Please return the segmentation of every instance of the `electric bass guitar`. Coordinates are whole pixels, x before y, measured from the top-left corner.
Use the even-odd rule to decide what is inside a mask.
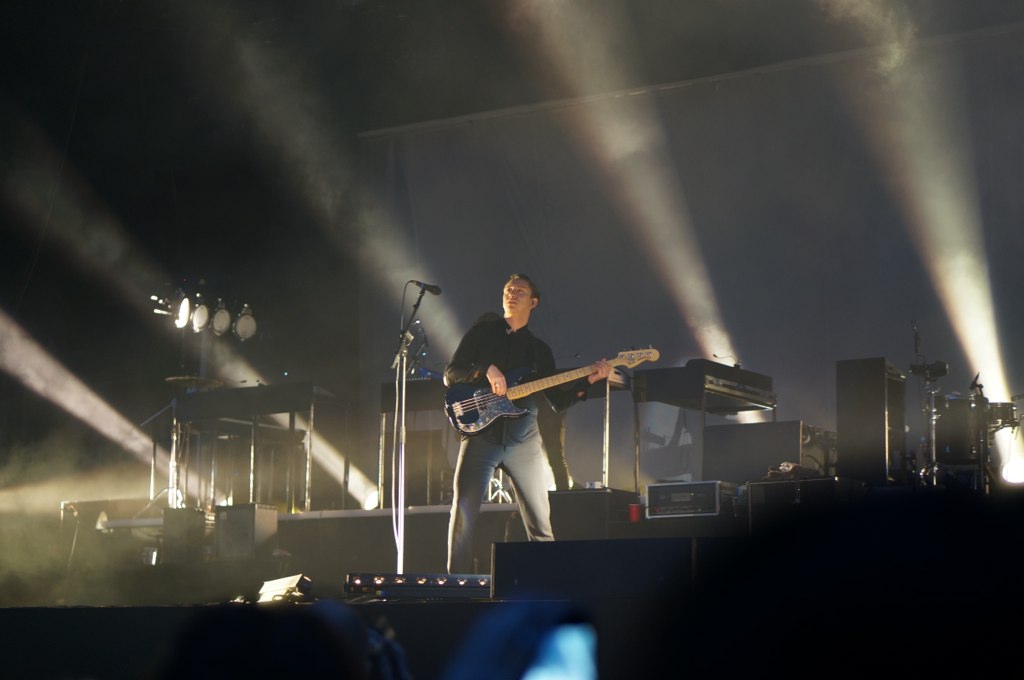
[[[487,383],[458,383],[448,388],[445,395],[445,411],[454,428],[465,435],[477,434],[502,417],[519,417],[527,413],[528,409],[518,407],[513,402],[536,392],[586,377],[594,372],[594,364],[544,378],[521,383],[531,372],[528,368],[515,369],[505,376],[509,386],[504,396],[495,395]],[[620,366],[633,367],[647,361],[657,361],[660,355],[657,349],[650,348],[620,352],[615,358],[607,360],[612,367]]]

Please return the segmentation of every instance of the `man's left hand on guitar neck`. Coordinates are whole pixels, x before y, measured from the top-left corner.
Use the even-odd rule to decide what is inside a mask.
[[[612,369],[611,364],[605,359],[603,358],[593,364],[595,370],[587,378],[590,383],[593,384],[601,380],[608,378]]]

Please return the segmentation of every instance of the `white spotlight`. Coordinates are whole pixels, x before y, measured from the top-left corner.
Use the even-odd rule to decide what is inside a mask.
[[[230,328],[231,324],[230,314],[222,300],[218,300],[218,306],[213,314],[211,322],[212,329],[215,335],[220,336],[227,332]]]
[[[249,305],[245,304],[234,324],[234,331],[237,337],[243,341],[247,340],[254,336],[256,331],[256,323]]]
[[[189,298],[187,297],[183,297],[179,305],[177,316],[175,320],[175,326],[180,329],[184,328],[188,325],[191,314],[191,306]]]
[[[202,331],[208,326],[210,319],[210,314],[208,306],[199,299],[197,299],[197,304],[192,314],[192,327],[194,332],[198,333]]]

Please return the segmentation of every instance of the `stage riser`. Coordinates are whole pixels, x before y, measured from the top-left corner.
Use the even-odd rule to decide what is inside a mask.
[[[391,513],[350,511],[343,516],[279,515],[276,522],[260,522],[257,507],[237,507],[231,522],[221,521],[221,529],[231,533],[197,532],[192,546],[177,541],[167,555],[159,524],[141,529],[118,529],[106,532],[79,530],[63,603],[86,606],[191,604],[224,601],[256,593],[263,582],[301,573],[312,579],[314,592],[318,597],[345,597],[344,582],[348,573],[445,573],[449,508],[443,506],[422,509],[405,515],[405,544],[400,567]],[[730,516],[662,519],[635,522],[621,521],[626,501],[635,500],[635,494],[614,490],[554,492],[552,502],[557,544],[586,542],[591,539],[667,539],[696,536],[733,536],[746,534],[746,518]],[[521,519],[513,504],[486,506],[479,519],[474,573],[492,573],[492,545],[526,542]],[[64,536],[70,548],[71,535]]]
[[[494,544],[492,591],[494,598],[504,600],[545,598],[549,597],[588,600],[606,598],[656,602],[660,593],[693,587],[703,578],[734,558],[746,545],[745,536],[697,537],[592,540]]]
[[[398,555],[392,519],[388,512],[353,516],[317,518],[281,515],[271,544],[261,548],[253,559],[226,559],[219,557],[217,533],[197,534],[201,544],[187,546],[175,545],[169,560],[162,560],[158,529],[137,530],[119,529],[108,533],[81,530],[77,537],[65,602],[74,606],[192,604],[231,600],[241,594],[257,592],[263,582],[301,572],[311,578],[316,596],[343,597],[345,574],[355,572],[398,572]],[[446,570],[448,511],[406,514],[402,572],[440,573]],[[481,513],[475,550],[478,574],[491,572],[491,543],[525,540],[521,519],[511,504]],[[149,562],[155,547],[158,557],[156,565]],[[232,533],[247,533],[232,526]],[[239,555],[245,551],[232,550],[230,555]]]

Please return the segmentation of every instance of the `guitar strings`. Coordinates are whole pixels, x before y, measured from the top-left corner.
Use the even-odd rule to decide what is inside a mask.
[[[513,400],[507,395],[497,395],[492,392],[482,392],[464,400],[459,401],[454,403],[464,410],[471,408],[479,411],[481,408],[503,399]],[[613,359],[612,366],[619,365]]]
[[[507,397],[491,394],[483,394],[458,402],[464,408],[470,406],[479,410],[482,406],[491,404]]]
[[[483,392],[481,389],[481,393],[460,401],[456,402],[464,409],[468,407],[475,408],[478,410],[482,407],[504,399],[513,400],[508,394],[504,395],[497,395],[492,392]],[[552,386],[562,384],[559,382],[555,382]],[[525,397],[533,392],[531,392],[526,395],[521,395]],[[514,387],[521,387],[520,384]],[[537,382],[543,382],[543,380]]]
[[[482,392],[474,396],[457,402],[462,409],[472,408],[479,410],[483,407],[494,403],[503,399],[507,399],[513,401],[508,395],[497,395],[492,392]],[[554,383],[556,385],[561,383]]]

